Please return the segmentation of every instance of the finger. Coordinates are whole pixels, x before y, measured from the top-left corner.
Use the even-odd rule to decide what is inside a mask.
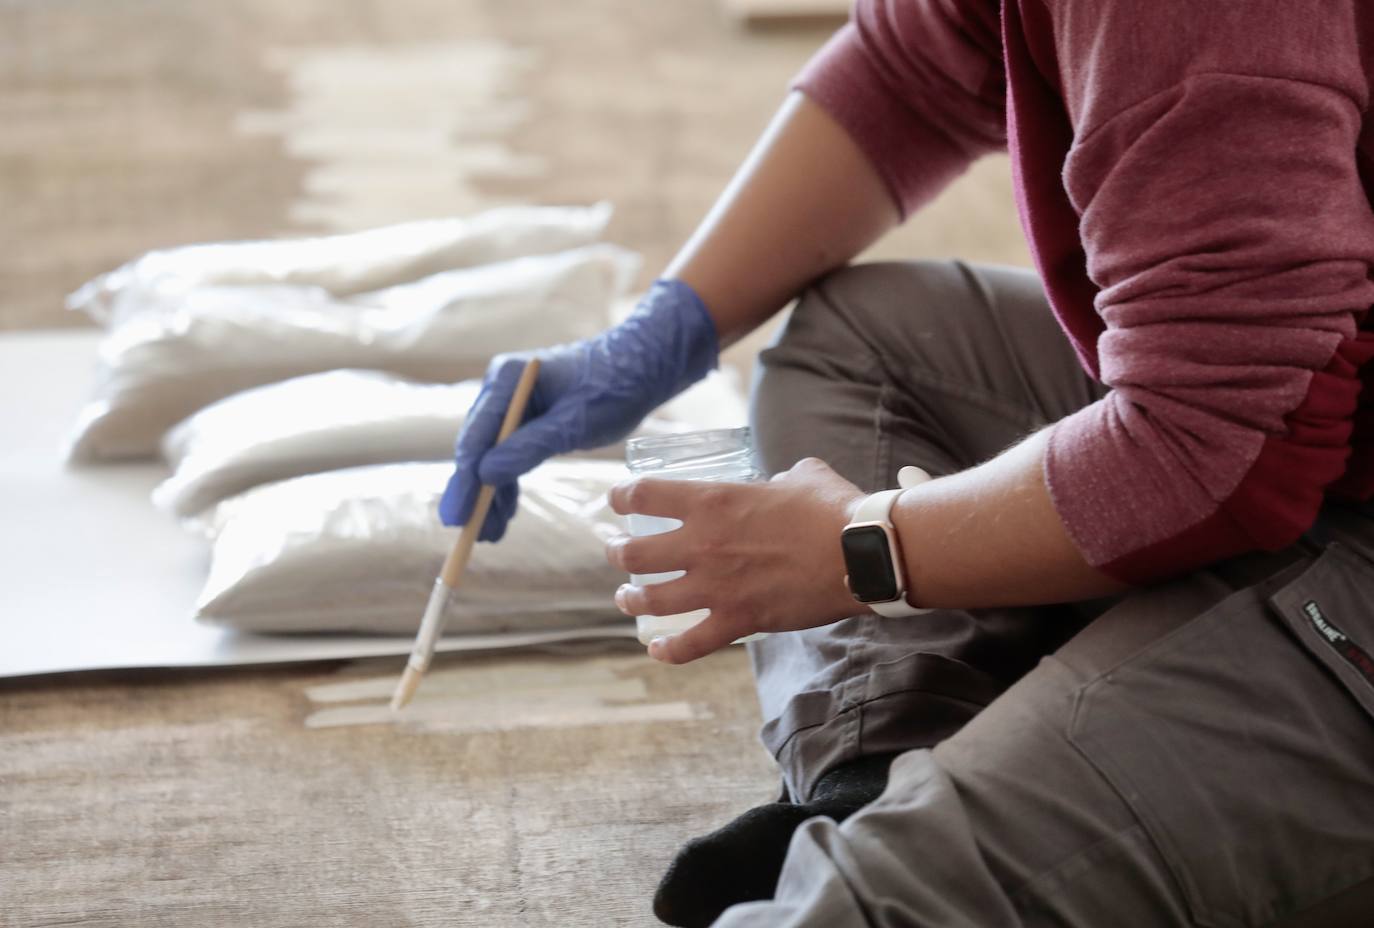
[[[463,525],[470,517],[474,507],[479,486],[474,474],[468,469],[457,469],[449,478],[439,502],[438,510],[440,519],[443,524],[451,527]]]
[[[678,529],[663,533],[638,537],[622,534],[613,537],[606,543],[605,552],[609,563],[627,573],[641,575],[687,568],[682,538]]]
[[[564,411],[556,405],[546,413],[520,426],[505,440],[481,456],[477,470],[481,480],[486,483],[499,484],[513,481],[552,456],[571,450],[570,437],[572,424],[567,417],[573,410]]]
[[[497,491],[495,503],[499,507],[504,519],[508,522],[514,519],[518,513],[519,487],[517,482],[501,485]]]
[[[493,542],[498,541],[504,536],[509,523],[517,510],[518,488],[514,483],[500,486],[496,491],[490,508],[478,536],[479,541]]]
[[[494,361],[476,400],[468,413],[455,445],[455,457],[460,468],[473,466],[496,441],[504,416],[524,366],[523,359],[511,357]]]
[[[480,482],[470,472],[457,470],[451,475],[439,502],[438,510],[441,523],[453,527],[465,525],[472,515],[481,486]],[[486,526],[493,523],[493,513],[496,522],[503,526],[516,512],[518,497],[518,486],[512,482],[498,488],[482,532],[479,536],[479,540],[497,540],[500,536],[499,530],[492,539],[487,537],[489,532]]]
[[[608,494],[609,503],[613,511],[621,515],[636,514],[666,517],[681,518],[700,486],[689,481],[648,478],[636,478],[615,485]]]
[[[622,612],[629,616],[650,615],[657,616],[676,615],[705,607],[705,595],[698,585],[691,582],[689,577],[683,577],[675,580],[642,585],[624,584],[619,587],[615,596],[615,603]]]
[[[692,627],[675,635],[654,639],[650,644],[648,652],[651,657],[664,663],[681,664],[696,660],[723,648],[745,634],[736,629],[727,621],[713,613]]]

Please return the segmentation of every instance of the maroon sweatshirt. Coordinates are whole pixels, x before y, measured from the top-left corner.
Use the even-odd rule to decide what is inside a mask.
[[[1045,472],[1055,506],[1086,561],[1127,582],[1149,581],[1249,550],[1282,548],[1311,526],[1324,499],[1335,494],[1363,500],[1374,494],[1374,397],[1360,395],[1361,380],[1374,375],[1374,333],[1363,331],[1374,293],[1370,277],[1374,254],[1374,121],[1366,119],[1374,61],[1374,1],[1339,0],[858,0],[850,23],[807,65],[796,85],[846,128],[879,171],[904,215],[917,208],[986,151],[1010,149],[1020,217],[1054,312],[1087,371],[1111,388],[1106,398],[1053,425]]]

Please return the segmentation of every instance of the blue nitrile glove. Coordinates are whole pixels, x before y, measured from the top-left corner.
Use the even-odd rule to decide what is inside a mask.
[[[498,489],[478,539],[491,542],[501,538],[516,509],[517,478],[553,455],[602,446],[626,438],[652,410],[698,380],[718,364],[718,335],[703,303],[690,286],[678,280],[658,280],[624,322],[593,338],[540,351],[503,355],[494,359],[456,443],[455,470],[439,503],[439,516],[446,525],[460,525],[470,518],[481,483],[494,485]],[[538,356],[542,365],[521,426],[499,447],[493,448],[505,413],[526,360]]]

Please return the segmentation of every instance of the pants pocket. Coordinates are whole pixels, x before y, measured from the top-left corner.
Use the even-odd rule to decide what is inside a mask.
[[[1374,874],[1374,687],[1364,657],[1374,652],[1374,567],[1335,544],[1305,570],[1274,592],[1258,587],[1244,588],[1078,690],[1069,739],[1132,809],[1167,864],[1197,925],[1213,928],[1258,928],[1320,902]]]
[[[1339,543],[1333,543],[1311,569],[1270,597],[1270,602],[1288,629],[1366,711],[1374,717],[1374,565]]]

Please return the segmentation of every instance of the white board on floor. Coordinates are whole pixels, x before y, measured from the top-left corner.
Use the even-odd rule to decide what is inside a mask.
[[[193,605],[208,566],[208,546],[151,506],[148,494],[167,472],[160,463],[101,465],[69,470],[61,461],[61,449],[68,430],[91,387],[99,333],[85,329],[0,335],[0,677],[95,669],[233,665],[407,654],[410,637],[339,635],[252,635],[196,623]],[[600,627],[567,631],[444,637],[440,651],[490,649],[553,644],[573,640],[634,638],[634,623],[628,620]]]

